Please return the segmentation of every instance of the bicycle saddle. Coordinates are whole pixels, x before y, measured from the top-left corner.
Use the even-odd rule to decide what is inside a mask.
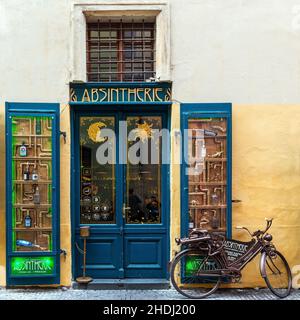
[[[175,243],[176,241],[177,245],[182,244],[188,244],[195,243],[199,241],[207,240],[211,238],[208,232],[208,230],[204,229],[193,228],[192,230],[187,238],[175,238]]]

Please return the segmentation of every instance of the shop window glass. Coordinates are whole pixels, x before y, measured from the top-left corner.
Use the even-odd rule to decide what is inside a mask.
[[[108,143],[114,143],[113,140],[107,141],[107,137],[103,137],[101,131],[106,128],[115,131],[115,121],[114,117],[80,117],[80,168],[81,172],[80,177],[80,191],[81,195],[80,208],[80,224],[112,224],[116,222],[115,203],[115,165],[113,159],[107,163],[103,164],[98,160],[97,151],[101,145]],[[114,150],[113,144],[110,150]]]
[[[12,119],[12,220],[12,230],[13,234],[12,241],[13,251],[52,251],[52,246],[53,227],[52,222],[52,123],[52,117],[48,116],[14,116]]]
[[[226,229],[227,197],[226,198],[227,178],[227,122],[225,118],[211,118],[205,119],[197,118],[195,119],[189,119],[188,125],[189,131],[189,156],[198,160],[191,163],[189,170],[189,228],[200,228],[225,233]]]
[[[126,214],[126,222],[130,224],[156,224],[161,223],[161,204],[163,200],[161,196],[161,139],[153,140],[153,130],[162,130],[162,121],[161,117],[154,116],[140,117],[130,117],[127,117],[128,133],[139,128],[144,130],[140,132],[136,130],[136,140],[127,142],[127,150],[138,142],[141,144],[140,149],[145,151],[144,155],[138,154],[145,160],[136,164],[131,162],[129,157],[127,161],[126,172],[126,207],[130,208]]]

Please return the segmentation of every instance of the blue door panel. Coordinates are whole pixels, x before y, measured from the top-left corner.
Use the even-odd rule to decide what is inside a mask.
[[[162,259],[161,253],[162,251],[162,237],[154,238],[153,236],[148,238],[142,237],[131,237],[125,238],[125,250],[127,253],[125,260],[125,268],[134,268],[138,267],[151,268],[154,266],[157,267],[157,266],[161,267]]]
[[[114,238],[97,239],[93,237],[94,238],[89,238],[87,241],[87,249],[89,253],[89,256],[87,256],[87,265],[97,264],[98,265],[112,265],[116,266],[117,260],[115,256],[115,253],[117,249],[118,245],[117,243],[118,239]]]
[[[124,243],[125,241],[125,250],[126,254],[124,260],[125,276],[129,278],[133,277],[138,278],[155,278],[166,277],[166,254],[165,252],[166,240],[164,235],[157,235],[153,234],[149,235],[141,234],[136,234],[133,236],[125,236]]]
[[[120,261],[120,257],[114,253],[119,252],[120,244],[120,239],[116,237],[111,236],[101,237],[97,237],[93,236],[87,239],[86,247],[88,254],[86,260],[86,269],[88,274],[93,277],[97,278],[100,269],[104,277],[108,278],[112,276],[117,277],[119,276]],[[81,255],[78,262],[78,266],[81,266],[78,271],[78,275],[82,275],[82,255]],[[83,248],[83,243],[80,239],[80,247]]]

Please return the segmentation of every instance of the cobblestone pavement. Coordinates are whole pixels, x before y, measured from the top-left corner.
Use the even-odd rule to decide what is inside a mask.
[[[0,288],[0,300],[150,300],[179,300],[186,299],[173,289],[165,290],[126,290],[122,289],[118,290],[77,290],[64,288],[60,289],[10,289]],[[220,290],[206,299],[208,300],[274,300],[278,299],[266,289],[233,289]],[[300,290],[293,290],[290,296],[285,299],[287,300],[300,300]]]

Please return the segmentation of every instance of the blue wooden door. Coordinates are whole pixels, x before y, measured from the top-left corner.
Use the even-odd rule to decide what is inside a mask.
[[[82,274],[82,256],[79,251],[82,244],[79,234],[80,225],[90,225],[91,235],[87,241],[87,274],[97,279],[106,278],[167,278],[168,245],[167,240],[168,228],[168,164],[162,164],[162,138],[155,138],[155,132],[161,130],[167,126],[167,116],[163,113],[91,113],[76,113],[75,120],[75,176],[78,195],[74,203],[75,225],[75,276]]]

